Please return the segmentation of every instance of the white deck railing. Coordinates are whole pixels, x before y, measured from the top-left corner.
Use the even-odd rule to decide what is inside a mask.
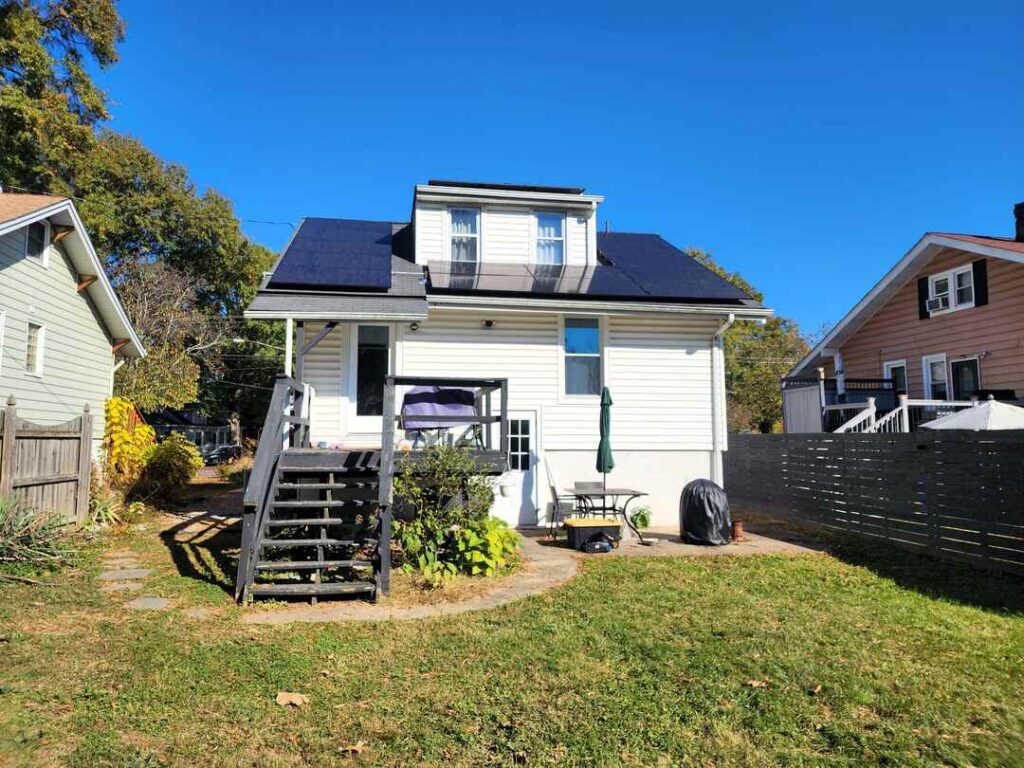
[[[919,399],[910,399],[905,395],[899,395],[899,403],[897,407],[878,418],[874,398],[868,398],[866,403],[828,406],[824,409],[823,416],[830,412],[855,411],[854,415],[833,432],[838,433],[888,433],[911,432],[924,423],[977,405],[979,401],[954,401]]]

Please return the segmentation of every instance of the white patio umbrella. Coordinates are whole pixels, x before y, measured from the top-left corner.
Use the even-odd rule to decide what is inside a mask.
[[[1024,430],[1024,408],[990,399],[976,406],[965,409],[920,425],[925,428],[939,430],[947,429],[956,430]]]

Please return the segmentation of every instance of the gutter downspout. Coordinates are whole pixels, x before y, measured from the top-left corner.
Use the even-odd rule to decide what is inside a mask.
[[[730,312],[726,319],[718,328],[712,338],[711,361],[711,391],[712,445],[711,480],[720,486],[723,485],[724,475],[722,453],[726,448],[726,440],[721,422],[724,417],[725,386],[724,377],[723,336],[735,321],[735,314]]]

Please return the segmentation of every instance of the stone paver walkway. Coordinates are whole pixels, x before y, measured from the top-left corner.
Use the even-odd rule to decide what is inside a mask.
[[[317,606],[302,606],[266,612],[255,612],[244,615],[241,621],[252,624],[282,624],[294,622],[321,622],[407,620],[452,615],[493,608],[545,591],[571,578],[576,573],[578,560],[564,550],[541,546],[534,540],[524,537],[522,551],[527,562],[523,572],[510,576],[503,585],[487,595],[464,602],[400,608],[355,601],[343,603],[323,603]]]
[[[100,590],[108,594],[141,591],[143,586],[141,581],[153,573],[153,569],[141,567],[133,552],[109,552],[103,556],[102,561],[105,569],[98,577],[104,584]],[[142,596],[125,603],[124,607],[133,610],[166,610],[170,603],[166,598],[151,596]]]

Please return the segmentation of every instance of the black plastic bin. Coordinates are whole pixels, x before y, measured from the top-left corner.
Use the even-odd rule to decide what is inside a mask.
[[[567,534],[569,548],[582,550],[583,546],[589,541],[607,536],[614,541],[617,546],[620,536],[620,521],[612,518],[576,518],[566,520],[564,524]]]

